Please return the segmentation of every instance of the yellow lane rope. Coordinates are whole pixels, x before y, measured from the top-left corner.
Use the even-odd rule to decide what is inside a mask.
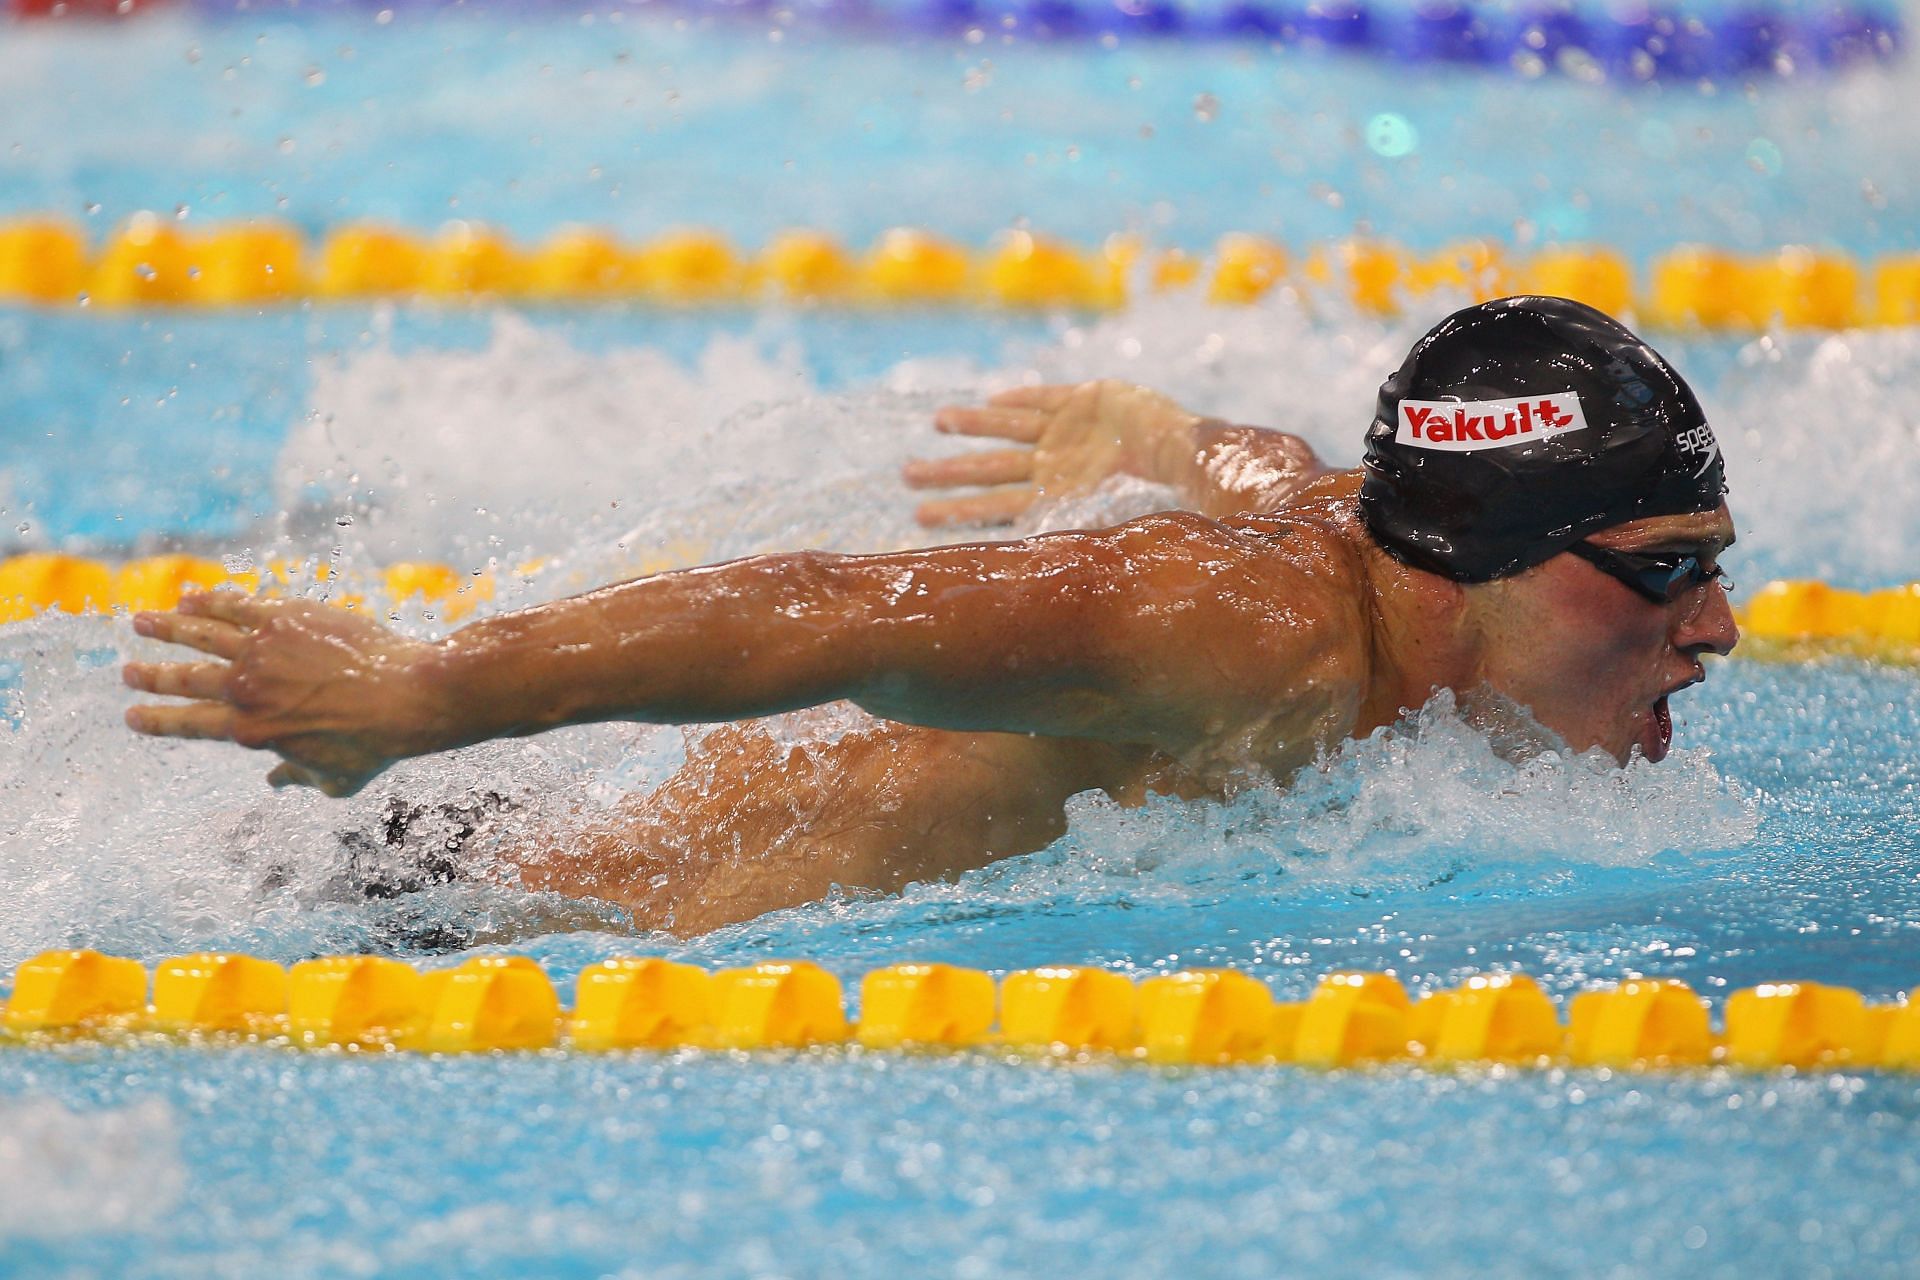
[[[131,219],[96,247],[72,224],[46,216],[0,221],[0,302],[109,310],[144,306],[259,307],[300,302],[415,298],[524,304],[626,303],[666,307],[797,304],[1105,310],[1124,305],[1132,292],[1200,288],[1216,303],[1243,304],[1288,287],[1308,298],[1343,297],[1365,313],[1394,314],[1419,296],[1442,288],[1483,298],[1528,291],[1570,296],[1654,328],[1756,331],[1773,326],[1829,329],[1920,324],[1920,253],[1867,259],[1794,245],[1751,254],[1698,246],[1677,247],[1638,270],[1613,248],[1572,246],[1522,253],[1488,241],[1464,241],[1434,253],[1416,253],[1381,239],[1292,248],[1259,235],[1228,234],[1207,255],[1152,247],[1136,235],[1116,234],[1092,249],[1026,231],[1008,232],[986,247],[970,247],[922,230],[893,229],[859,252],[820,232],[793,229],[752,250],[709,231],[678,231],[633,244],[593,228],[565,227],[539,245],[521,245],[478,223],[452,222],[430,236],[373,224],[343,225],[311,246],[289,225],[266,221],[198,227],[144,213]]]
[[[334,575],[326,568],[277,561],[263,569],[230,570],[220,561],[177,553],[117,562],[59,553],[28,553],[0,560],[0,623],[23,620],[49,610],[77,613],[172,608],[188,590],[227,587],[253,592],[303,591],[325,583],[329,601],[349,607],[421,605],[447,621],[457,621],[494,596],[495,582],[491,571],[424,562],[398,563],[377,571]],[[1793,656],[1799,647],[1839,649],[1906,663],[1920,662],[1920,582],[1868,592],[1846,590],[1815,581],[1775,581],[1759,589],[1736,613],[1749,639],[1765,641],[1764,652]]]
[[[713,972],[656,958],[611,958],[581,971],[570,1010],[542,968],[526,956],[479,956],[427,973],[387,957],[333,956],[283,966],[243,954],[204,953],[166,959],[150,975],[140,963],[87,950],[46,952],[19,966],[0,1026],[18,1044],[86,1036],[127,1039],[158,1033],[205,1044],[242,1037],[287,1044],[452,1053],[493,1050],[768,1049],[854,1044],[870,1049],[979,1049],[1042,1056],[1100,1055],[1165,1064],[1211,1065],[1285,1063],[1328,1068],[1394,1062],[1632,1067],[1859,1068],[1920,1071],[1920,1004],[1869,1005],[1856,990],[1810,983],[1767,983],[1731,994],[1717,1035],[1704,1002],[1679,980],[1638,979],[1574,995],[1564,1024],[1552,999],[1524,973],[1483,975],[1415,1001],[1392,974],[1352,971],[1328,974],[1304,1002],[1276,1002],[1264,981],[1228,968],[1189,970],[1136,981],[1104,969],[1063,966],[1010,972],[997,982],[985,971],[938,964],[902,964],[867,973],[860,983],[861,1019],[849,1021],[839,979],[810,961],[770,962]]]

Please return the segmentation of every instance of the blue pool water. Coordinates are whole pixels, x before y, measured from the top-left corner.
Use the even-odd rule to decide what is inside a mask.
[[[1920,1083],[1907,1076],[1132,1069],[879,1054],[386,1057],[154,1046],[0,1047],[0,1273],[11,1275],[732,1275],[1905,1274],[1920,1243]],[[687,749],[679,732],[604,725],[403,764],[350,802],[266,790],[263,761],[226,747],[131,740],[113,665],[139,648],[120,620],[48,618],[0,629],[0,970],[47,946],[88,945],[149,960],[212,946],[278,958],[377,948],[434,964],[502,945],[536,956],[560,982],[602,956],[650,952],[712,965],[806,956],[846,978],[907,958],[1008,970],[1044,962],[1100,963],[1134,975],[1228,963],[1295,999],[1334,967],[1389,968],[1419,992],[1489,969],[1524,968],[1558,998],[1635,973],[1680,976],[1713,1001],[1765,978],[1835,981],[1891,1001],[1920,973],[1920,677],[1873,664],[1725,662],[1677,703],[1676,757],[1622,772],[1558,758],[1512,766],[1444,709],[1233,804],[1077,805],[1069,834],[1047,851],[893,897],[845,896],[685,941],[626,933],[614,917],[503,891],[446,889],[375,903],[335,893],[345,832],[377,825],[389,797],[447,803],[498,790],[521,807],[472,848],[482,861],[517,831],[577,821],[671,771]],[[1591,235],[1645,254],[1690,236],[1742,248],[1802,239],[1865,254],[1915,248],[1910,68],[1744,90],[1515,83],[1218,47],[1058,51],[930,44],[891,50],[799,36],[762,51],[729,32],[403,15],[385,27],[344,15],[5,32],[0,54],[0,211],[55,208],[104,228],[133,208],[186,206],[189,221],[274,212],[314,231],[350,216],[482,218],[532,238],[561,220],[601,219],[627,235],[704,222],[751,242],[803,222],[858,240],[900,222],[977,240],[1018,220],[1087,240],[1129,226],[1197,247],[1227,228],[1311,241],[1365,227],[1419,245],[1475,233],[1542,242]],[[873,550],[918,539],[896,465],[939,448],[929,410],[1022,378],[1136,377],[1207,411],[1299,429],[1335,460],[1352,461],[1377,381],[1431,316],[1385,321],[1290,297],[1234,312],[1171,296],[1108,319],[303,309],[260,316],[0,314],[0,543],[109,551],[181,545],[372,566],[405,556],[545,569],[502,579],[502,607],[644,569],[799,544]],[[1920,578],[1920,333],[1662,341],[1699,385],[1724,441],[1741,535],[1735,577],[1816,576],[1862,588]],[[1116,489],[1036,518],[1053,527],[1151,507],[1157,495]],[[1368,120],[1399,113],[1423,143],[1397,159],[1366,149]],[[801,742],[835,732],[831,715],[783,724]]]

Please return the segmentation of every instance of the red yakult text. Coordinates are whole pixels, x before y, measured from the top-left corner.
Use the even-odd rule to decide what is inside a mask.
[[[1466,402],[1405,400],[1400,403],[1396,441],[1415,447],[1446,451],[1468,451],[1508,447],[1587,428],[1587,423],[1577,394],[1569,392],[1504,399]]]

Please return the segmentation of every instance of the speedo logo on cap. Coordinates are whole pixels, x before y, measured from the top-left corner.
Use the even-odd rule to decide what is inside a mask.
[[[1467,402],[1404,400],[1400,403],[1396,441],[1413,447],[1445,451],[1471,451],[1509,447],[1585,429],[1587,425],[1579,398],[1573,391],[1528,397]]]

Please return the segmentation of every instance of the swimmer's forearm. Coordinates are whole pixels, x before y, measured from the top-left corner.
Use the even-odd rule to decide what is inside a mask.
[[[1329,471],[1303,439],[1287,432],[1201,419],[1190,427],[1186,446],[1168,459],[1162,480],[1175,486],[1186,508],[1214,517],[1266,514],[1280,509],[1308,484]]]
[[[1086,670],[1088,645],[1102,627],[1076,591],[1086,534],[878,556],[779,555],[652,577],[474,624],[447,638],[428,662],[439,705],[447,708],[446,747],[590,722],[711,723],[768,715],[847,698],[881,715],[939,728],[1068,733],[1106,705]]]
[[[827,631],[841,623],[821,607],[834,594],[832,557],[801,554],[765,557],[650,577],[474,623],[443,640],[424,677],[435,685],[449,718],[446,747],[607,720],[683,723],[719,722],[787,711],[837,697],[846,660],[825,643]]]

